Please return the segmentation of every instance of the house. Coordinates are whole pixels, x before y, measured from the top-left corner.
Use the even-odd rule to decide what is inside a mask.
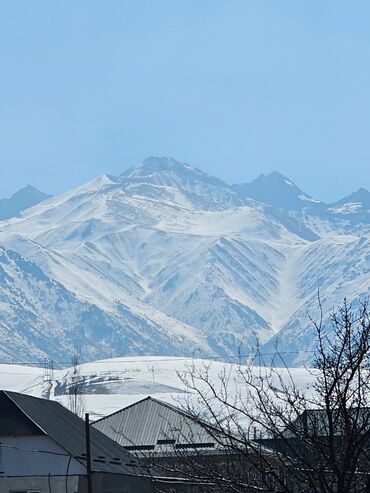
[[[173,455],[177,451],[185,451],[189,453],[200,450],[204,453],[220,451],[222,447],[217,438],[218,430],[202,422],[179,408],[151,397],[148,397],[110,415],[102,418],[92,424],[94,428],[100,431],[129,451],[133,452],[142,457],[161,457]]]
[[[225,448],[221,443],[219,430],[204,422],[195,418],[186,412],[174,406],[151,397],[148,397],[110,415],[102,418],[92,424],[95,429],[100,431],[148,464],[155,475],[154,481],[160,491],[169,491],[179,493],[189,493],[218,492],[222,491],[212,484],[206,476],[195,482],[192,471],[205,457],[207,461],[217,461],[222,468],[225,460]]]
[[[4,390],[0,392],[0,493],[87,493],[87,469],[85,427],[84,421],[56,402]],[[133,455],[97,429],[91,427],[91,458],[93,491],[97,493],[152,493],[153,489],[152,481],[146,470],[141,467]]]
[[[349,408],[345,407],[341,409],[334,408],[329,410],[323,409],[308,409],[302,412],[290,425],[284,432],[286,437],[294,437],[303,433],[313,436],[324,437],[331,435],[335,437],[343,437],[352,432],[361,433],[367,433],[370,429],[370,407],[355,407]]]
[[[301,413],[283,430],[275,436],[266,437],[260,440],[261,445],[274,449],[283,456],[291,459],[292,467],[297,477],[301,476],[303,482],[309,476],[317,482],[325,485],[326,491],[337,491],[338,485],[342,485],[344,491],[349,493],[370,492],[370,407],[349,407],[343,406],[335,408],[307,409]]]
[[[236,437],[225,433],[208,423],[174,406],[151,397],[148,397],[108,416],[102,418],[92,424],[94,428],[102,432],[149,465],[156,475],[154,481],[161,491],[201,493],[205,492],[220,493],[232,490],[224,488],[225,470],[238,481],[258,487],[261,483],[261,467],[255,468],[258,459],[253,448],[240,446]],[[269,464],[269,469],[274,466],[274,455],[266,448],[262,452],[266,454],[266,460]],[[173,478],[171,483],[165,483],[165,476]],[[260,446],[256,444],[260,451]]]

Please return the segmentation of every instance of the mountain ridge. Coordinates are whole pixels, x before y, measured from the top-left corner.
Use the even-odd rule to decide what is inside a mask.
[[[4,292],[8,293],[0,313],[0,339],[6,344],[18,313],[14,308],[24,306],[22,319],[33,318],[37,332],[45,335],[48,326],[54,327],[47,339],[51,344],[22,344],[28,333],[24,324],[14,332],[13,355],[19,343],[30,357],[51,355],[56,358],[67,357],[71,350],[64,327],[75,328],[75,337],[90,358],[133,354],[194,354],[223,357],[254,351],[257,345],[268,353],[277,341],[280,350],[290,355],[289,364],[298,365],[307,362],[307,352],[312,345],[312,332],[307,314],[317,310],[317,287],[322,292],[324,308],[329,311],[345,296],[350,299],[367,295],[370,283],[370,240],[369,213],[349,214],[313,199],[282,174],[274,173],[257,181],[254,197],[192,167],[169,158],[151,158],[118,176],[103,175],[68,192],[41,202],[18,216],[2,223],[0,237],[3,253],[0,257],[0,266],[4,273],[0,280]],[[256,194],[262,192],[266,178],[268,183],[293,191],[293,195],[274,194],[267,185],[265,202],[256,200]],[[60,306],[70,307],[70,316],[60,314]],[[30,265],[38,266],[38,274],[29,271]],[[43,300],[49,300],[49,309],[44,308]],[[51,281],[42,281],[41,273]],[[54,349],[59,337],[58,352]],[[0,355],[7,362],[8,355]]]

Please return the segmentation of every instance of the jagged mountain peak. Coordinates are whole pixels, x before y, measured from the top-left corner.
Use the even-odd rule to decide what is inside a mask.
[[[361,187],[356,191],[334,203],[329,205],[329,211],[335,214],[343,214],[347,216],[350,215],[354,217],[359,217],[362,222],[369,222],[370,200],[370,192],[363,187]]]
[[[297,210],[322,203],[301,190],[295,183],[278,171],[273,171],[267,175],[263,174],[260,175],[250,183],[239,185],[234,185],[233,187],[243,199],[250,198],[255,200],[272,206],[280,209],[291,210]]]
[[[294,182],[284,175],[278,171],[275,170],[268,174],[261,174],[247,185],[259,186],[265,188],[272,188],[272,187],[286,190],[292,192],[293,189],[297,193],[306,195]]]
[[[39,190],[30,184],[27,185],[21,188],[12,195],[9,200],[14,199],[12,198],[28,195],[34,195],[32,196],[47,198],[51,196],[49,195],[44,193]]]
[[[204,174],[202,171],[187,164],[176,160],[173,158],[168,156],[158,157],[154,156],[150,156],[137,165],[127,170],[120,175],[123,177],[143,177],[150,176],[154,174],[170,172],[184,173],[194,173],[198,175]]]
[[[209,209],[220,208],[232,205],[240,205],[240,200],[230,186],[221,180],[200,170],[200,169],[178,161],[170,157],[156,157],[152,156],[135,166],[127,170],[120,175],[121,179],[125,182],[132,183],[148,184],[161,187],[171,187],[182,193],[193,206]]]
[[[17,215],[23,211],[51,197],[51,196],[40,191],[31,185],[27,185],[16,192],[9,198],[5,199],[0,199],[0,220],[8,219]]]
[[[273,170],[273,171],[267,174],[261,173],[254,181],[258,180],[269,181],[273,180],[287,183],[287,184],[296,186],[295,184],[284,175],[278,171],[277,170]]]
[[[30,184],[27,184],[26,186],[18,190],[13,196],[17,194],[26,193],[34,193],[43,194],[39,190]]]
[[[178,186],[182,183],[195,182],[193,181],[205,182],[215,186],[228,187],[222,180],[208,174],[197,168],[168,156],[160,157],[152,156],[147,158],[136,166],[132,167],[125,171],[120,176],[123,178],[137,178],[144,179],[164,185],[174,185]]]
[[[356,202],[363,203],[363,205],[367,205],[368,203],[370,206],[370,193],[366,188],[362,187],[361,186],[358,190],[341,199],[330,206],[334,206],[343,204],[351,202]]]
[[[359,188],[359,189],[348,197],[349,198],[354,201],[361,202],[364,207],[369,208],[370,208],[370,193],[366,188],[362,187]]]
[[[370,192],[368,191],[369,190],[363,187],[360,187],[357,191],[356,193],[367,194],[369,194]]]

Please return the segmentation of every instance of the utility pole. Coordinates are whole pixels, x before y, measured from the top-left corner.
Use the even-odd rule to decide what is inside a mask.
[[[87,493],[93,493],[92,484],[92,478],[91,459],[91,455],[90,434],[89,413],[85,413],[85,430],[86,448],[87,470]]]
[[[50,362],[50,380],[51,382],[54,378],[54,362],[52,359]]]
[[[50,379],[49,366],[49,362],[47,358],[45,358],[44,361],[44,373],[43,380],[44,382],[48,382]]]

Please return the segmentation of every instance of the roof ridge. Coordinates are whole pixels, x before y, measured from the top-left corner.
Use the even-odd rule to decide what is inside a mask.
[[[108,415],[102,417],[97,420],[96,420],[91,423],[92,425],[102,421],[111,417],[123,411],[124,410],[126,410],[146,400],[156,400],[151,397],[152,396],[148,396],[127,406],[119,409],[116,411]]]
[[[24,394],[17,392],[5,390],[0,391],[1,392],[3,392],[7,397],[33,424],[47,436],[49,436],[48,434],[34,419],[30,417],[28,413],[26,413],[24,409],[12,398],[10,394],[15,394],[24,396],[29,397],[33,397],[26,394]]]
[[[101,422],[133,407],[145,401],[150,400],[160,405],[169,409],[174,412],[176,412],[181,415],[206,429],[209,428],[219,433],[223,430],[218,429],[217,427],[198,417],[198,418],[192,415],[188,412],[174,405],[161,400],[155,398],[151,396],[146,397],[112,413],[92,423],[93,424]]]
[[[10,393],[20,395],[23,397],[39,400],[45,400],[45,399],[18,392],[10,391],[3,391],[8,397],[25,416],[50,439],[53,441],[70,456],[82,465],[86,467],[86,463],[77,457],[73,456],[70,451],[69,451],[63,446],[59,442],[55,437],[51,437],[49,433],[48,433],[33,419],[25,412],[21,405],[14,401],[9,394]],[[72,412],[63,406],[63,405],[56,401],[49,401],[57,404],[61,406],[68,411]]]

